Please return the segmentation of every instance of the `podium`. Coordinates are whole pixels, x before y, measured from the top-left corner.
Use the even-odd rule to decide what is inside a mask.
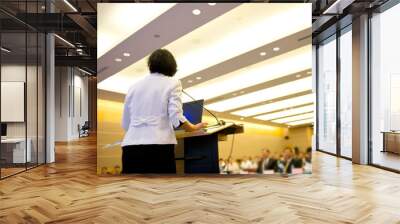
[[[176,137],[178,141],[175,152],[177,163],[177,174],[190,173],[219,173],[219,160],[218,141],[230,134],[243,133],[244,130],[243,125],[239,125],[232,123],[226,123],[228,124],[209,127],[205,129],[193,132],[186,132],[183,130],[179,130],[175,131]]]

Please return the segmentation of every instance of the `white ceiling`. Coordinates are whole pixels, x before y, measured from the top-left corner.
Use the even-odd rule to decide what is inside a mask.
[[[182,80],[184,86],[188,86],[185,91],[197,99],[205,99],[207,108],[216,112],[222,117],[249,119],[257,123],[280,126],[308,124],[301,121],[312,121],[313,113],[309,109],[314,100],[313,94],[309,93],[312,88],[312,82],[310,74],[311,66],[311,4],[273,4],[257,3],[235,4],[218,3],[212,6],[206,3],[181,3],[175,4],[153,3],[131,4],[110,3],[98,5],[98,53],[101,76],[98,89],[125,94],[133,83],[148,74],[146,63],[148,55],[157,48],[166,48],[174,54],[178,63],[178,71],[175,77]],[[168,15],[169,27],[159,32],[149,28],[165,23]],[[309,104],[306,111],[294,109],[303,104]],[[273,119],[264,119],[261,114],[268,117],[268,113],[273,113]],[[197,16],[191,12],[197,8],[202,12]],[[247,63],[229,63],[233,59]],[[148,48],[134,47],[148,44]],[[129,52],[129,57],[122,56],[124,52]],[[136,36],[146,37],[148,39],[136,38]],[[225,69],[209,69],[219,67]],[[291,109],[292,113],[288,113],[287,109]],[[121,62],[114,61],[117,57]],[[183,101],[189,101],[187,96]],[[187,30],[181,29],[180,24]],[[190,27],[187,23],[193,23]]]

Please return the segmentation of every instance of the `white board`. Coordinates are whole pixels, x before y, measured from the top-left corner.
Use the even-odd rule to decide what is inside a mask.
[[[24,122],[24,97],[25,93],[24,82],[1,82],[1,122]]]

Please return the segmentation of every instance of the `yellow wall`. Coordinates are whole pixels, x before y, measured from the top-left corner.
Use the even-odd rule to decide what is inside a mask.
[[[285,146],[298,146],[302,151],[311,145],[312,128],[297,128],[288,130],[283,128],[256,124],[239,121],[232,122],[244,124],[244,133],[235,135],[232,156],[235,159],[260,156],[262,149],[267,148],[274,152],[279,153]],[[118,174],[121,168],[121,148],[119,144],[123,137],[124,132],[121,126],[121,122],[123,106],[123,101],[120,99],[117,100],[103,99],[99,93],[98,102],[98,120],[97,143],[97,155],[98,173],[105,173]],[[219,154],[220,158],[227,158],[230,152],[233,136],[229,135],[225,141],[219,141]],[[202,119],[210,123],[215,123],[211,117],[206,116]],[[290,136],[289,140],[284,139],[285,134]]]

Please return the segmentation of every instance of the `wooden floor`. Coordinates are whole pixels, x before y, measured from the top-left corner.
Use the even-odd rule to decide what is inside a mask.
[[[303,223],[400,223],[400,175],[372,167],[353,165],[348,161],[317,152],[314,157],[314,174],[309,176],[300,175],[287,178],[276,176],[190,176],[183,177],[169,176],[134,176],[102,177],[96,176],[96,152],[95,139],[87,138],[79,142],[57,146],[57,163],[40,167],[0,181],[0,223],[165,223]]]

